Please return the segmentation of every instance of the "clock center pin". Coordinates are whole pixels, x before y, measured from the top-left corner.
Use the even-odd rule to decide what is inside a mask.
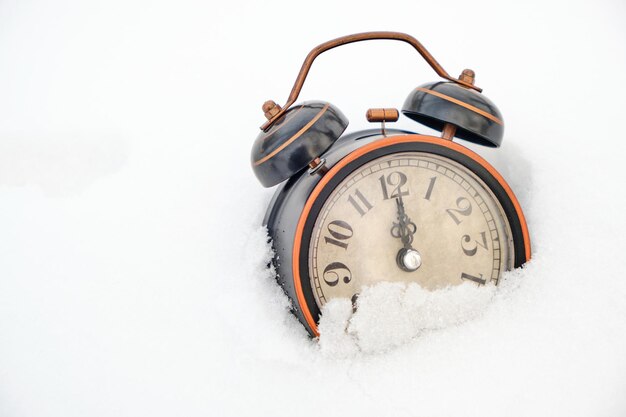
[[[397,258],[398,264],[402,270],[408,272],[412,272],[417,270],[421,266],[422,262],[421,256],[417,250],[411,249],[404,249],[404,248],[399,251]]]

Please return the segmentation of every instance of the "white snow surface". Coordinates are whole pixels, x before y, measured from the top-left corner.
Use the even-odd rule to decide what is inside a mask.
[[[626,416],[626,208],[624,110],[626,106],[626,5],[622,0],[574,1],[311,2],[81,1],[4,0],[0,2],[0,416],[461,416]],[[248,166],[250,147],[264,119],[259,107],[267,98],[284,103],[305,55],[313,46],[337,36],[369,30],[397,30],[415,35],[453,76],[468,66],[477,72],[477,83],[502,111],[507,125],[503,146],[496,150],[470,146],[497,167],[515,191],[526,214],[533,244],[533,259],[525,268],[507,273],[500,288],[490,293],[467,287],[427,294],[415,285],[379,284],[362,296],[356,313],[341,299],[326,305],[320,341],[311,340],[289,311],[289,303],[266,266],[271,253],[261,219],[274,190],[261,188]],[[368,128],[364,115],[368,107],[399,107],[413,87],[438,78],[407,44],[380,41],[347,46],[324,54],[315,63],[300,98],[331,100],[350,118],[350,131]],[[396,127],[430,133],[410,120],[402,119]]]
[[[355,307],[349,299],[339,298],[333,299],[322,308],[322,318],[320,322],[320,347],[322,352],[330,357],[345,356],[359,352],[371,353],[386,352],[411,340],[429,330],[444,329],[472,319],[488,307],[495,290],[495,286],[480,288],[473,284],[468,283],[455,287],[449,287],[434,291],[428,291],[414,283],[409,284],[384,282],[364,288],[360,294]]]

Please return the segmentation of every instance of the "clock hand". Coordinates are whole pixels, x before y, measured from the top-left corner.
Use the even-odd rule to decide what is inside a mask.
[[[406,213],[401,195],[396,198],[397,208],[398,223],[394,223],[391,232],[393,237],[400,238],[402,242],[405,249],[412,249],[413,236],[417,229],[415,223],[412,222]]]
[[[396,198],[397,208],[398,222],[393,224],[391,231],[392,236],[396,238],[400,238],[403,244],[403,248],[397,253],[396,260],[398,265],[403,271],[410,272],[417,270],[421,265],[421,255],[412,247],[413,237],[417,229],[416,225],[409,218],[405,211],[401,194],[399,192],[399,196]]]

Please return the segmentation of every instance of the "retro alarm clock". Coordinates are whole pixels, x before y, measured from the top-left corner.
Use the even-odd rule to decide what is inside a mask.
[[[331,298],[342,297],[351,299],[356,308],[358,295],[362,288],[381,282],[414,282],[429,290],[469,283],[480,286],[497,285],[504,271],[519,267],[529,260],[531,255],[528,229],[518,200],[501,175],[479,155],[452,140],[456,138],[491,147],[500,147],[505,126],[499,110],[474,84],[474,71],[465,69],[458,79],[451,77],[416,39],[406,34],[393,32],[369,32],[338,38],[317,46],[306,57],[287,102],[283,107],[270,100],[262,104],[266,120],[252,147],[251,158],[252,169],[263,186],[270,187],[280,184],[269,206],[264,220],[275,252],[274,261],[278,281],[292,301],[292,311],[312,336],[317,336],[321,309]],[[442,133],[439,137],[386,128],[386,124],[399,120],[399,111],[392,108],[373,108],[366,111],[366,119],[381,126],[344,135],[349,121],[340,110],[328,102],[310,101],[295,104],[312,63],[323,52],[345,44],[376,39],[397,40],[412,45],[443,80],[420,85],[410,92],[401,110],[404,116]]]

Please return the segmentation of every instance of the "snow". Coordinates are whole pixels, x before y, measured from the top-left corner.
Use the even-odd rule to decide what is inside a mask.
[[[435,416],[621,416],[626,414],[626,231],[623,157],[625,138],[620,125],[626,103],[625,5],[622,1],[430,2],[331,2],[301,3],[281,1],[224,3],[61,0],[57,2],[3,0],[0,9],[0,416],[285,416],[290,415]],[[407,32],[417,37],[453,76],[468,66],[477,72],[477,83],[502,111],[507,126],[503,146],[498,151],[471,146],[496,166],[515,191],[527,217],[533,245],[533,260],[523,269],[509,273],[496,293],[447,305],[467,291],[425,295],[415,286],[374,286],[356,314],[341,301],[328,305],[320,342],[312,341],[289,312],[289,304],[266,267],[270,252],[261,220],[273,192],[259,186],[249,167],[249,149],[263,119],[259,106],[267,99],[284,102],[306,53],[317,44],[344,34],[383,29]],[[330,100],[350,118],[350,132],[368,127],[363,115],[368,107],[399,107],[412,87],[437,78],[407,45],[379,42],[346,46],[323,55],[316,61],[300,98]],[[394,299],[427,316],[407,317]],[[402,119],[395,127],[428,132],[409,120]],[[365,326],[375,316],[382,317],[378,327]]]
[[[340,356],[355,352],[373,353],[389,351],[393,347],[400,346],[430,330],[443,329],[458,325],[479,315],[488,307],[494,294],[495,286],[481,288],[468,283],[431,292],[414,283],[408,285],[384,281],[374,286],[365,288],[359,296],[354,314],[351,300],[339,298],[330,301],[322,310],[322,318],[320,324],[320,350],[328,356]]]

